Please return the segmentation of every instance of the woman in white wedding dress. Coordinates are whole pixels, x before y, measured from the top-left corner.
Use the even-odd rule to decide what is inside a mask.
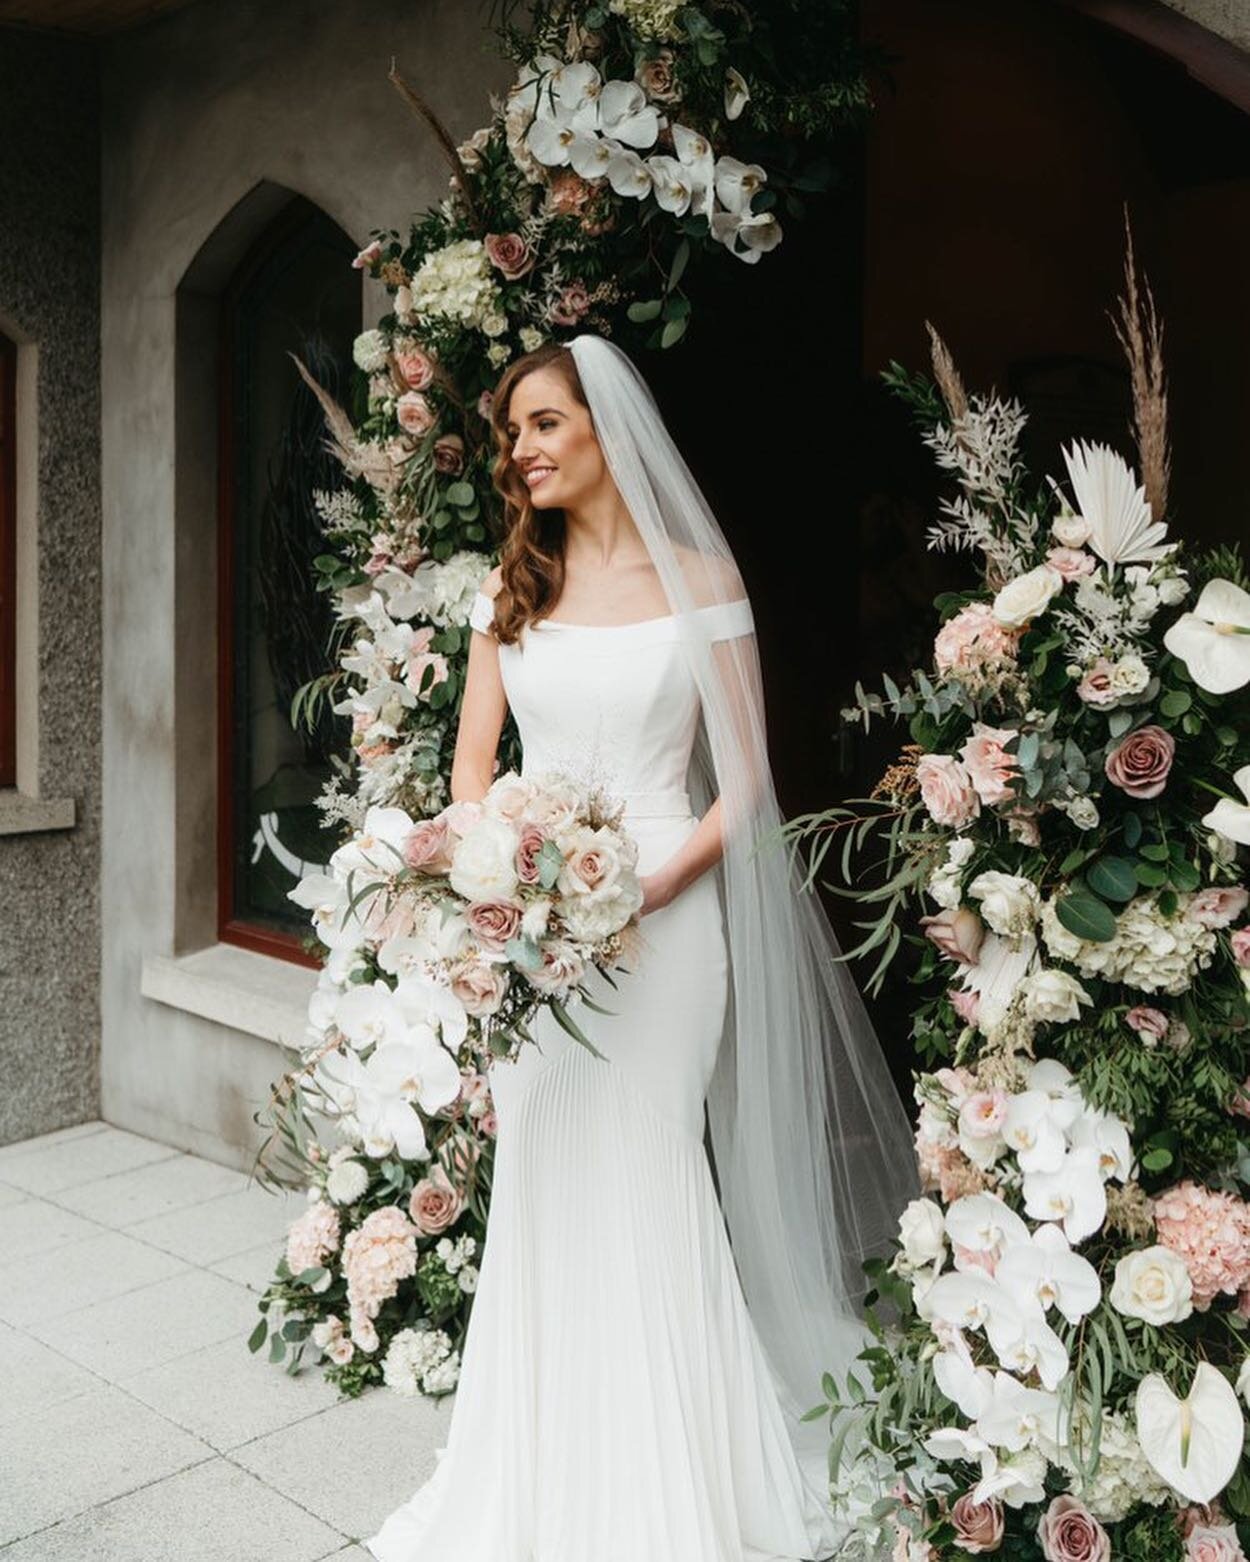
[[[610,399],[640,385],[626,357],[600,338],[581,336],[568,348],[539,348],[504,374],[492,410],[509,521],[501,561],[474,602],[472,644],[452,778],[453,797],[476,798],[488,790],[506,706],[519,724],[525,775],[555,768],[601,783],[623,800],[645,894],[640,959],[613,987],[593,973],[591,993],[610,1015],[583,1008],[578,1018],[605,1059],[596,1058],[544,1012],[519,1060],[491,1067],[498,1132],[490,1221],[448,1434],[433,1474],[365,1545],[378,1562],[789,1562],[833,1556],[847,1528],[830,1506],[821,1427],[797,1418],[822,1397],[816,1371],[801,1403],[779,1359],[809,1331],[828,1368],[844,1368],[869,1337],[836,1283],[803,1285],[811,1253],[787,1247],[809,1190],[777,1183],[795,1146],[835,1114],[811,1055],[782,1035],[747,1046],[742,1019],[767,973],[735,971],[741,922],[724,870],[739,841],[724,798],[699,785],[698,738],[747,754],[751,712],[717,702],[753,637],[753,615],[730,557],[639,526],[642,503],[618,433],[605,450]],[[846,1048],[858,1076],[855,1107],[842,1130],[870,1148],[886,1188],[860,1188],[859,1201],[901,1207],[914,1190],[896,1156],[911,1160],[910,1130],[877,1054]],[[753,1191],[739,1202],[741,1253],[732,1248],[704,1145],[704,1107],[736,1019],[738,1036],[725,1093],[717,1171]],[[759,1107],[736,1099],[771,1039],[777,1051],[766,1078],[803,1077],[774,1089],[762,1139],[749,1130]],[[811,1245],[843,1267],[885,1233],[861,1228],[835,1250],[824,1217],[811,1214]],[[712,768],[757,808],[772,780],[722,758]],[[759,1307],[776,1331],[771,1355],[757,1330],[735,1259],[758,1277]],[[832,1183],[874,1169],[840,1151],[827,1161],[829,1206],[847,1212]],[[665,438],[657,411],[643,398],[649,431]],[[806,1149],[814,1169],[829,1143]],[[805,916],[788,935],[803,948]],[[647,487],[663,509],[660,474]],[[794,1001],[821,1008],[812,990]]]

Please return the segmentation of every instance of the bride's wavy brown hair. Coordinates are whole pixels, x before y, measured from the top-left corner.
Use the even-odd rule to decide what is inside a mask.
[[[571,349],[565,344],[549,342],[511,362],[494,390],[490,413],[496,451],[491,480],[504,503],[503,534],[500,550],[501,588],[495,599],[494,635],[501,643],[514,644],[526,624],[547,615],[558,601],[564,585],[566,521],[562,507],[536,511],[530,500],[528,487],[512,459],[513,443],[507,433],[512,393],[525,375],[544,367],[559,372],[574,400],[590,410]]]

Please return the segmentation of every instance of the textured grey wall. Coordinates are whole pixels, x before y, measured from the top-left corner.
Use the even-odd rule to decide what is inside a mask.
[[[0,1144],[88,1119],[99,1112],[100,840],[101,827],[100,588],[101,557],[99,291],[100,227],[98,48],[95,42],[0,28],[0,321],[37,355],[38,785],[40,796],[73,798],[77,821],[72,829],[0,836]]]
[[[1232,42],[1244,50],[1250,50],[1250,0],[1163,0],[1169,7]]]

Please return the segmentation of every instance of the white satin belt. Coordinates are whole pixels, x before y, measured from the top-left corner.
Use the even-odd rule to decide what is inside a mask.
[[[648,792],[617,793],[618,797],[623,803],[626,817],[692,817],[691,800],[688,792],[684,789],[672,788],[664,790]]]

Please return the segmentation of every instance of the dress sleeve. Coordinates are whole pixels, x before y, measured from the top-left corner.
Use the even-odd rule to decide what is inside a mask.
[[[494,601],[482,591],[477,591],[473,601],[469,617],[469,623],[475,629],[485,633],[490,633],[493,627],[494,613]]]
[[[712,604],[700,610],[710,640],[720,640],[753,633],[755,628],[751,606],[748,598],[741,598],[728,602]]]

